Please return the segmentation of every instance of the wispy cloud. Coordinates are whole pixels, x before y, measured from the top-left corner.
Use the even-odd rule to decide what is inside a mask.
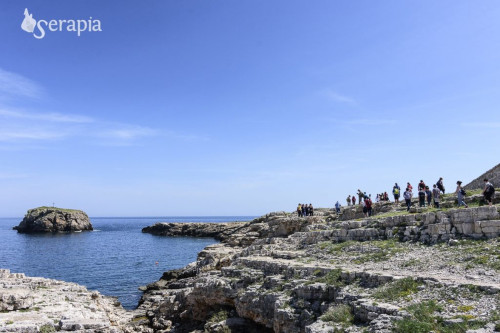
[[[75,115],[68,115],[57,113],[29,113],[21,111],[0,108],[0,116],[12,118],[17,118],[33,120],[39,120],[51,122],[76,123],[89,123],[95,120],[87,116]]]
[[[12,147],[14,142],[23,145],[37,142],[42,143],[61,139],[68,140],[73,139],[77,140],[82,138],[94,144],[100,145],[129,146],[139,143],[141,139],[159,136],[167,137],[173,140],[188,141],[194,141],[207,140],[198,136],[169,130],[160,130],[145,126],[109,121],[82,115],[53,112],[35,112],[31,109],[10,106],[12,100],[24,102],[39,98],[44,95],[44,89],[38,84],[22,75],[7,71],[0,68],[0,101],[4,102],[0,107],[0,142],[8,143]],[[9,103],[5,103],[8,99]]]
[[[106,129],[101,132],[97,133],[97,136],[108,138],[127,140],[131,140],[142,137],[153,136],[160,134],[158,131],[151,128],[140,126],[120,125],[121,127],[114,128],[110,129]]]
[[[43,90],[40,85],[33,81],[19,74],[7,71],[0,68],[0,96],[5,97],[10,97],[15,96],[33,98],[40,98],[44,94]]]
[[[60,132],[56,131],[44,130],[34,130],[30,129],[18,130],[9,130],[3,131],[5,130],[0,129],[0,142],[5,142],[33,140],[39,141],[42,140],[50,140],[62,138],[68,136],[67,133]]]
[[[320,95],[326,98],[331,101],[335,102],[348,104],[353,105],[358,105],[357,101],[353,98],[339,93],[329,88],[327,88],[320,91]]]

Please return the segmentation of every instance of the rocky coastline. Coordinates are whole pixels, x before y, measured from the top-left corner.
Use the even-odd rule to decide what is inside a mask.
[[[40,233],[47,232],[51,233],[62,232],[71,232],[92,231],[93,227],[87,214],[80,210],[56,208],[57,207],[40,207],[28,210],[25,216],[18,226],[12,228],[21,233]]]
[[[455,208],[456,200],[451,194],[442,198],[441,209],[413,207],[408,213],[404,206],[388,202],[374,203],[374,216],[365,219],[359,206],[344,207],[340,215],[329,209],[315,209],[315,216],[302,217],[286,212],[271,213],[249,222],[221,223],[158,223],[142,230],[160,236],[214,237],[221,242],[208,246],[198,254],[197,260],[183,268],[165,272],[160,280],[141,288],[144,292],[137,309],[130,313],[110,303],[108,315],[120,318],[97,327],[71,326],[90,332],[269,332],[296,333],[345,332],[494,332],[500,329],[500,197],[497,192],[494,206],[485,205],[479,193],[472,193],[466,199],[470,208]],[[13,316],[22,309],[10,307],[0,315],[0,331],[11,329],[2,316]],[[57,318],[56,329],[70,328]],[[52,305],[41,304],[40,308]]]

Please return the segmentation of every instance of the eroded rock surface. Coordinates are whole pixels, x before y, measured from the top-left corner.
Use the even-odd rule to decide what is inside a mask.
[[[28,277],[21,273],[13,273],[5,269],[0,269],[0,332],[46,332],[65,331],[96,332],[131,332],[152,331],[147,328],[134,327],[134,323],[139,322],[142,314],[140,311],[127,311],[122,308],[119,302],[114,298],[104,296],[97,292],[88,290],[84,287],[78,284],[36,277]]]
[[[51,232],[69,232],[90,231],[94,229],[87,214],[80,210],[65,209],[49,207],[39,207],[28,211],[24,218],[19,225],[13,228],[19,232],[24,233]]]
[[[348,219],[346,215],[356,215],[358,207],[348,207],[339,215],[331,210],[318,209],[316,216],[300,218],[293,214],[281,212],[270,214],[233,228],[221,238],[222,243],[209,246],[200,253],[197,261],[182,269],[166,272],[160,280],[146,287],[139,308],[146,312],[150,327],[159,332],[281,332],[285,333],[322,332],[392,332],[408,322],[415,325],[414,308],[419,306],[440,309],[431,311],[428,320],[462,332],[479,328],[487,333],[500,324],[500,256],[500,220],[499,207],[450,208],[454,199],[450,197],[444,199],[445,209],[414,208],[408,213],[402,207],[387,202],[375,204],[376,215],[370,218]],[[184,235],[183,227],[170,225],[168,230],[176,230],[176,235]],[[339,317],[338,313],[344,313],[345,318]]]

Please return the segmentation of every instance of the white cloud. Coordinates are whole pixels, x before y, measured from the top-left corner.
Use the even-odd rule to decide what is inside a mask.
[[[328,99],[328,100],[340,103],[343,103],[352,105],[356,105],[358,104],[356,100],[348,96],[344,95],[341,94],[331,89],[327,88],[320,91],[320,94]]]
[[[76,115],[68,115],[57,113],[29,113],[21,111],[4,109],[0,109],[0,116],[11,118],[17,118],[33,120],[39,120],[51,122],[77,123],[89,123],[95,121],[91,118],[86,116]]]
[[[43,90],[40,85],[29,79],[21,75],[11,72],[4,70],[0,68],[0,96],[16,96],[32,98],[40,98],[43,94]]]
[[[14,131],[10,130],[3,131],[5,130],[0,129],[0,141],[7,142],[17,141],[24,140],[50,140],[62,138],[68,135],[62,132],[53,131],[45,130],[18,130]]]
[[[135,139],[141,137],[154,136],[158,134],[158,131],[147,127],[137,126],[122,125],[123,127],[116,128],[112,129],[107,129],[97,134],[97,136],[116,139],[129,140]]]

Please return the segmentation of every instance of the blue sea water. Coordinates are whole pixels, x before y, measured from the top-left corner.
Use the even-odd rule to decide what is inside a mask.
[[[165,271],[182,267],[196,260],[197,253],[208,245],[218,242],[211,238],[171,237],[156,236],[140,232],[142,228],[158,222],[220,222],[247,221],[255,218],[247,216],[231,216],[227,217],[186,217],[90,218],[95,231],[66,234],[20,234],[11,228],[18,225],[22,218],[0,218],[0,268],[6,268],[14,272],[22,272],[29,276],[37,276],[73,282],[84,285],[91,290],[97,290],[103,294],[118,297],[125,308],[132,309],[136,307],[141,295],[138,287],[158,280]]]

